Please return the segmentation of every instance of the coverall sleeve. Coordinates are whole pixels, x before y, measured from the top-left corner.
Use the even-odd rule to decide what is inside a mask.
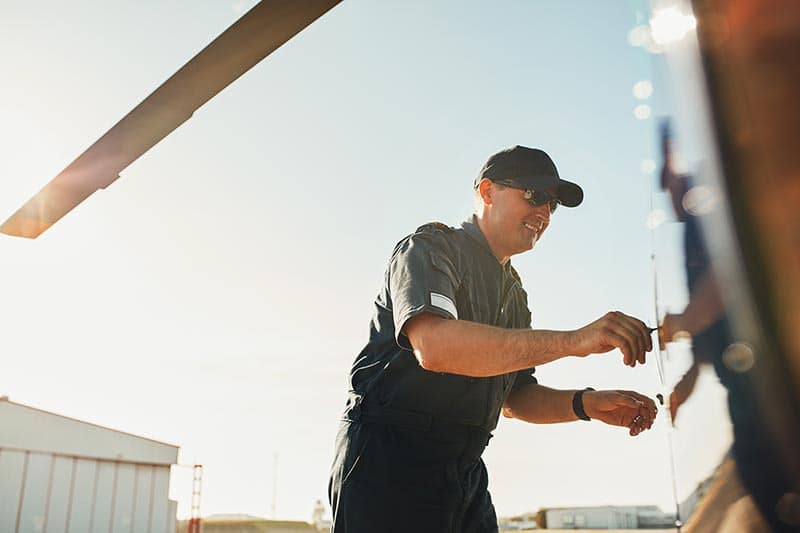
[[[457,319],[456,291],[459,285],[457,271],[452,258],[441,236],[417,233],[407,238],[399,244],[390,264],[389,274],[389,285],[396,340],[400,347],[411,350],[411,345],[403,330],[408,320],[422,313],[429,313],[449,319]]]

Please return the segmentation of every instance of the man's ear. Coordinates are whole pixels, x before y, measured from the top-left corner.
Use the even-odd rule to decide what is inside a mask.
[[[495,189],[494,184],[491,180],[487,179],[483,179],[479,184],[478,189],[479,194],[482,200],[485,205],[491,205],[493,202],[493,196]]]

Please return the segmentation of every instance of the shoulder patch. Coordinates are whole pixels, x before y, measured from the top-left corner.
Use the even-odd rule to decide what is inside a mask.
[[[455,303],[448,297],[442,294],[434,292],[430,292],[430,299],[431,305],[447,312],[455,319],[458,319],[458,312]]]
[[[455,229],[443,223],[439,222],[431,222],[421,226],[416,229],[415,233],[429,233],[437,231],[448,233],[452,233]]]

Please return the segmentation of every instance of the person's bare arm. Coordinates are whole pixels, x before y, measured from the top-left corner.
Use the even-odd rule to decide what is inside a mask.
[[[605,391],[584,391],[583,396],[583,405],[585,413],[591,418],[612,425],[628,428],[630,435],[634,436],[651,427],[657,412],[655,404],[651,399],[633,391],[615,390]],[[514,389],[507,399],[503,407],[504,416],[538,424],[560,423],[579,420],[573,410],[572,401],[576,390],[561,390],[553,389],[537,384],[529,384]]]
[[[697,379],[699,375],[699,364],[696,360],[688,371],[682,377],[675,386],[669,398],[669,407],[672,421],[674,425],[678,410],[681,406],[691,395],[695,387]]]
[[[508,418],[514,418],[532,423],[547,424],[574,421],[578,419],[572,408],[572,400],[575,390],[557,390],[537,384],[531,384],[516,388],[510,394],[503,406],[503,415]]]
[[[721,317],[725,310],[722,300],[716,278],[710,266],[703,274],[695,285],[691,295],[689,303],[684,311],[685,318],[691,325],[690,333],[695,333],[708,327]]]
[[[690,300],[683,312],[678,314],[667,314],[664,318],[659,333],[659,339],[662,346],[674,340],[677,333],[684,332],[694,335],[710,326],[724,315],[725,310],[714,274],[709,268],[697,282],[690,296]]]
[[[403,329],[420,364],[426,370],[478,377],[493,376],[538,366],[568,356],[584,356],[594,353],[604,353],[618,348],[623,352],[625,364],[632,366],[645,362],[645,352],[652,350],[649,331],[642,321],[619,312],[610,312],[591,324],[574,331],[552,331],[548,330],[504,329],[462,320],[450,320],[428,313],[424,313],[410,319]]]

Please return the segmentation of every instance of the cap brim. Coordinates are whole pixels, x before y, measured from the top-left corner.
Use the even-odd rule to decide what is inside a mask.
[[[565,180],[559,180],[558,189],[558,199],[561,204],[567,207],[576,207],[582,203],[584,195],[582,188],[576,184]]]
[[[527,176],[523,178],[519,178],[515,180],[522,186],[532,188],[543,188],[556,187],[559,202],[566,207],[576,207],[582,203],[584,195],[582,188],[574,182],[567,181],[555,176],[540,176]]]

